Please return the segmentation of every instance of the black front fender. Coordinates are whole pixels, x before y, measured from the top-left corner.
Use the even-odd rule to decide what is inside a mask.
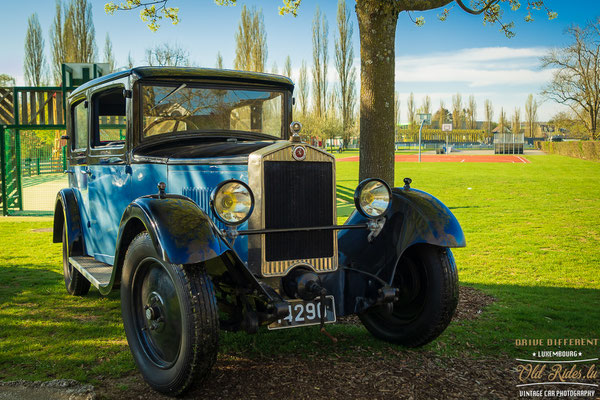
[[[391,207],[386,217],[385,225],[377,237],[370,244],[367,239],[369,231],[365,230],[341,230],[338,235],[338,243],[340,255],[340,265],[355,266],[377,276],[386,281],[391,283],[395,266],[406,249],[416,244],[423,243],[452,248],[466,246],[464,234],[457,220],[450,210],[438,199],[423,191],[412,189],[394,188]],[[366,218],[356,211],[346,220],[346,224],[358,224],[367,222]]]
[[[339,261],[340,270],[324,277],[328,291],[335,292],[345,300],[339,302],[338,312],[342,315],[358,312],[371,305],[367,298],[369,290],[367,283],[370,279],[368,275],[344,269],[346,267],[366,272],[390,284],[393,280],[395,269],[403,253],[412,246],[419,244],[430,244],[446,248],[462,247],[466,245],[464,234],[457,220],[450,210],[440,200],[425,192],[414,189],[394,188],[391,206],[382,230],[370,243],[368,239],[369,231],[357,229],[339,230],[338,235]],[[355,211],[344,224],[357,224],[366,223],[367,219],[359,213]]]
[[[235,251],[221,235],[210,218],[195,202],[185,196],[169,195],[165,199],[154,196],[143,196],[133,201],[126,209],[121,220],[117,242],[112,282],[104,292],[108,292],[115,282],[119,281],[125,255],[129,244],[138,233],[145,230],[150,235],[157,252],[164,261],[174,264],[191,265],[203,263],[204,267],[219,291],[232,287],[232,293],[249,296],[262,305],[262,310],[266,310],[270,304],[281,301],[281,297],[267,287],[260,284]]]
[[[117,254],[115,254],[115,265],[124,257],[120,244],[126,236],[127,228],[132,221],[141,221],[151,237],[158,254],[166,261],[175,264],[196,264],[222,255],[229,247],[217,233],[211,220],[192,200],[182,196],[171,196],[161,199],[156,196],[144,196],[133,201],[126,209],[121,219],[117,244]]]

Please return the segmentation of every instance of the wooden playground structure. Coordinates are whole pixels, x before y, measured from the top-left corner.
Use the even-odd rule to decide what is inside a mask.
[[[54,200],[58,188],[67,183],[67,178],[63,175],[66,165],[64,147],[66,142],[61,138],[66,129],[66,99],[70,92],[83,83],[103,75],[103,71],[107,71],[107,64],[87,64],[71,63],[62,65],[62,85],[54,87],[30,87],[26,86],[0,87],[0,178],[1,190],[0,203],[3,215],[32,214],[40,215],[52,213]]]

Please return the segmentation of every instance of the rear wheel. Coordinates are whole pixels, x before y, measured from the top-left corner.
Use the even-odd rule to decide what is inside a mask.
[[[446,328],[452,319],[458,303],[458,278],[456,266],[450,249],[428,245],[424,245],[410,249],[402,257],[396,270],[392,285],[400,290],[399,299],[394,303],[392,313],[385,307],[373,307],[358,315],[366,328],[377,338],[411,347],[417,347],[427,344],[439,336]]]
[[[63,270],[65,285],[68,293],[72,295],[83,296],[89,292],[90,287],[90,283],[69,261],[70,254],[71,252],[68,245],[68,240],[66,230],[66,226],[63,226],[62,239],[63,261]]]
[[[218,323],[216,299],[212,282],[200,265],[183,266],[166,263],[158,256],[147,231],[136,236],[130,245],[125,257],[120,290],[123,322],[129,345],[135,361],[146,382],[154,389],[165,394],[176,395],[181,394],[209,373],[216,360],[218,345]]]

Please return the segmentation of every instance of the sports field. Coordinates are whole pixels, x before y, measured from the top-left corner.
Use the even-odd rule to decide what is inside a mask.
[[[472,378],[496,387],[514,388],[514,358],[530,355],[532,349],[515,346],[515,339],[536,338],[598,338],[600,313],[600,163],[550,155],[524,157],[528,162],[396,163],[396,184],[400,185],[404,177],[412,177],[414,187],[432,193],[448,205],[460,222],[466,234],[467,248],[454,250],[461,284],[476,289],[475,296],[496,299],[486,307],[469,299],[463,306],[472,311],[469,318],[457,318],[439,339],[421,349],[410,350],[376,341],[358,323],[330,326],[329,331],[340,340],[335,346],[315,328],[285,330],[254,335],[223,333],[214,382],[234,382],[231,393],[259,395],[252,390],[264,390],[267,370],[271,380],[300,386],[302,397],[330,393],[329,398],[339,397],[339,391],[351,386],[367,392],[384,388],[390,377],[380,374],[379,364],[397,370],[397,376],[406,378],[406,383],[395,382],[420,397],[414,382],[434,388],[449,375],[436,373],[452,368],[457,387],[473,388]],[[103,298],[94,289],[83,299],[67,296],[62,283],[61,246],[51,243],[51,218],[5,217],[0,223],[0,380],[70,378],[92,383],[107,390],[107,397],[130,398],[129,388],[141,387],[122,329],[118,292]],[[358,162],[338,162],[337,175],[340,222],[352,211],[351,197],[358,180]],[[577,347],[586,356],[598,356],[598,346]],[[223,388],[211,383],[206,392],[197,392],[209,397]],[[337,369],[345,377],[339,382],[328,373]],[[301,382],[293,367],[294,363],[302,364]],[[345,374],[346,368],[354,368],[356,374]],[[352,376],[364,376],[364,381],[354,381]],[[273,396],[282,394],[271,386]]]
[[[472,155],[468,154],[457,154],[439,155],[423,154],[421,157],[421,162],[452,162],[456,163],[473,162],[480,163],[484,162],[489,163],[529,163],[528,159],[524,156],[514,155]],[[395,157],[395,162],[418,162],[418,154],[397,154]],[[351,156],[349,157],[341,157],[337,158],[338,162],[359,162],[359,156]]]

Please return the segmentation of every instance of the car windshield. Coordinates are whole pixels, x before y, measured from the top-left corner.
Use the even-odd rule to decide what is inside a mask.
[[[180,132],[204,132],[217,133],[221,131],[238,131],[265,134],[282,138],[283,128],[283,91],[277,91],[215,87],[195,87],[185,84],[176,84],[170,85],[163,84],[159,85],[143,85],[141,90],[142,96],[142,137],[148,137],[162,134]]]

